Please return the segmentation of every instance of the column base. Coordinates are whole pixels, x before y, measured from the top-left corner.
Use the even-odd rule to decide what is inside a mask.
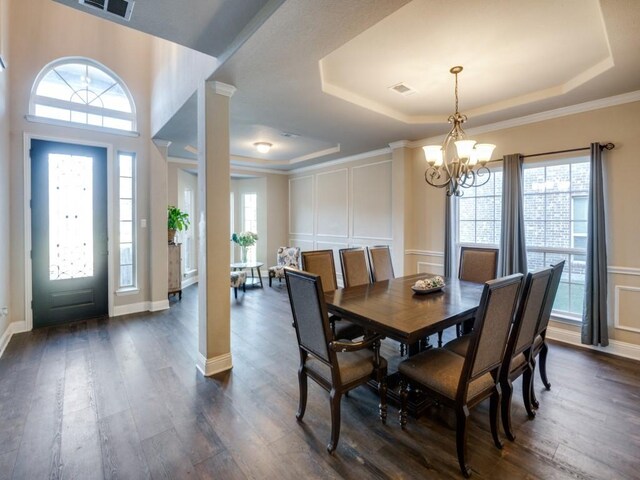
[[[232,369],[232,359],[231,352],[207,359],[199,352],[196,367],[205,376],[210,376]]]

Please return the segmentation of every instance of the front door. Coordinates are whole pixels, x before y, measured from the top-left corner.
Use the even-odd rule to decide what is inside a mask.
[[[108,311],[107,178],[107,153],[105,148],[84,146],[39,140],[31,140],[31,182],[32,273],[33,317],[34,327],[42,327],[106,315]]]

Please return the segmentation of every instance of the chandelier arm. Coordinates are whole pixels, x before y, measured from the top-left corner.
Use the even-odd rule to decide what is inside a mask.
[[[451,177],[446,171],[442,172],[438,168],[429,166],[425,172],[425,181],[430,185],[437,188],[443,188],[448,186],[451,180]],[[446,173],[446,178],[442,180],[442,183],[437,181],[443,177],[442,173]]]
[[[485,166],[480,166],[475,173],[475,175],[477,180],[476,187],[479,187],[484,185],[490,180],[491,176],[491,172],[489,168]],[[486,174],[486,179],[480,183],[480,179],[484,177]]]

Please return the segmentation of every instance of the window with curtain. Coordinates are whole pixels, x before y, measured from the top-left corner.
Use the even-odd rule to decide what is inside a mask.
[[[554,314],[581,320],[584,298],[587,236],[587,207],[590,170],[588,158],[583,157],[550,162],[531,164],[524,164],[524,209],[528,264],[530,270],[542,268],[565,259],[566,264],[554,305]]]
[[[132,132],[136,130],[136,116],[133,98],[123,81],[113,72],[96,61],[86,58],[67,57],[55,61],[47,65],[38,75],[32,89],[29,108],[30,115],[37,119],[44,119],[55,122],[89,126],[93,128]]]
[[[459,245],[472,246],[486,246],[499,247],[501,230],[502,185],[503,179],[501,170],[493,167],[491,177],[485,185],[476,188],[472,187],[464,190],[464,195],[458,198],[458,228],[457,237]]]
[[[257,234],[257,193],[245,193],[243,196],[243,231],[250,231]],[[255,245],[247,249],[247,258],[249,262],[256,262],[256,247]]]
[[[118,191],[119,201],[118,215],[119,223],[118,234],[119,252],[119,289],[132,289],[136,287],[136,249],[135,220],[135,155],[131,153],[118,152],[119,183]]]

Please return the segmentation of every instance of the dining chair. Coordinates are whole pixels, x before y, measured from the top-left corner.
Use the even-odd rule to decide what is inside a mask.
[[[459,273],[458,278],[461,280],[477,283],[484,283],[497,277],[498,249],[490,248],[466,247],[460,247]]]
[[[501,408],[503,428],[507,437],[511,441],[515,440],[515,435],[511,426],[511,402],[513,391],[513,383],[518,377],[523,376],[522,386],[523,402],[529,418],[534,418],[535,414],[532,408],[532,378],[531,351],[537,327],[543,311],[545,299],[548,293],[553,270],[550,268],[527,273],[518,308],[510,333],[500,374],[500,383],[502,391],[502,403]],[[465,357],[470,344],[471,333],[457,338],[447,343],[443,348]]]
[[[285,276],[299,349],[300,361],[298,376],[300,393],[298,410],[296,415],[297,421],[302,421],[305,412],[307,400],[307,381],[309,377],[330,393],[331,434],[327,449],[330,453],[336,449],[340,434],[341,396],[350,390],[366,383],[371,379],[377,382],[380,396],[379,415],[382,422],[386,422],[387,409],[386,404],[386,384],[387,362],[379,353],[381,335],[369,336],[358,342],[336,340],[331,330],[320,276],[300,271],[285,269]]]
[[[380,246],[376,246],[368,247],[367,251],[368,251],[369,262],[371,269],[371,278],[373,282],[388,280],[395,278],[389,245],[382,245]]]
[[[549,291],[545,299],[545,303],[539,323],[536,330],[536,335],[534,339],[531,357],[532,365],[532,385],[531,390],[532,402],[533,408],[539,408],[539,404],[536,398],[533,386],[533,375],[536,365],[536,357],[539,356],[540,364],[539,370],[541,379],[546,389],[550,390],[551,386],[547,376],[546,368],[548,349],[546,341],[546,333],[549,321],[561,279],[565,264],[564,260],[552,266],[552,277],[550,281]]]
[[[363,247],[339,249],[340,260],[344,286],[349,287],[371,283],[371,278],[365,249]]]
[[[295,269],[299,268],[300,251],[300,247],[281,247],[278,248],[276,256],[276,260],[277,265],[268,268],[269,287],[272,287],[272,280],[276,277],[280,283],[283,277],[284,279],[284,271],[285,267],[293,268]]]
[[[484,283],[497,277],[498,249],[473,247],[460,247],[460,254],[458,278],[461,280],[477,283]],[[464,332],[461,324],[456,324],[456,336],[458,337]],[[438,346],[441,347],[442,343],[443,332],[438,332]],[[471,325],[474,320],[469,320],[465,325]]]
[[[318,275],[323,279],[322,284],[326,293],[338,289],[333,250],[330,249],[326,250],[306,251],[301,253],[302,270]],[[330,315],[330,321],[335,337],[341,339],[347,339],[351,340],[364,335],[364,330],[358,325],[334,315]]]
[[[471,471],[466,462],[468,410],[490,396],[490,423],[493,440],[496,448],[502,448],[498,428],[501,393],[499,384],[500,372],[510,328],[513,320],[522,283],[523,274],[515,274],[499,279],[489,281],[485,283],[470,338],[469,347],[464,357],[444,348],[433,348],[408,358],[399,364],[401,405],[399,417],[402,428],[406,428],[407,418],[408,385],[415,387],[436,398],[440,403],[454,408],[456,416],[456,443],[459,466],[464,476],[469,478]]]

